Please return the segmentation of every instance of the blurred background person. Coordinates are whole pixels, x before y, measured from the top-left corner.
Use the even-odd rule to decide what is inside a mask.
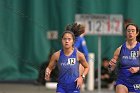
[[[114,88],[114,83],[116,75],[115,77],[115,70],[114,72],[115,68],[112,69],[112,72],[109,72],[108,68],[109,64],[109,59],[105,57],[105,58],[102,59],[101,73],[101,87],[104,88],[108,88],[109,90],[113,90]],[[95,84],[97,82],[98,84],[98,70],[96,70],[95,75]],[[95,87],[97,87],[96,85]]]
[[[52,50],[48,56],[48,59],[44,62],[42,63],[39,69],[39,74],[36,82],[34,83],[37,85],[45,85],[46,81],[45,78],[45,74],[44,74],[47,66],[48,66],[50,60],[52,55]],[[51,77],[50,75],[50,80],[47,82],[57,82],[58,77],[57,79],[58,75],[58,69],[57,65],[56,65],[52,72]]]
[[[129,23],[133,23],[132,19],[131,18],[128,18],[124,19],[124,30]]]
[[[85,41],[84,34],[86,33],[81,34],[81,35],[76,37],[75,44],[74,45],[78,50],[84,54],[87,61],[87,63],[89,59],[88,54],[88,49],[86,43],[86,39]]]

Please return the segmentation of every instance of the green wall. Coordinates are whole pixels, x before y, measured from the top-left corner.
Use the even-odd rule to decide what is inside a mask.
[[[139,16],[140,14],[139,8],[140,0],[0,0],[0,65],[0,80],[32,80],[37,78],[38,74],[38,70],[40,66],[44,61],[48,59],[48,55],[51,50],[59,50],[61,47],[61,34],[64,30],[64,27],[68,24],[74,22],[75,18],[75,14],[122,14],[126,18],[131,18],[134,22],[140,26]],[[125,41],[124,36],[102,36],[102,57],[107,57],[111,58],[114,50],[121,44]],[[87,45],[89,50],[89,52],[93,52],[98,55],[98,36],[86,36]],[[59,40],[48,40],[45,33],[50,30],[59,30]],[[95,65],[97,63],[97,57],[96,55]]]

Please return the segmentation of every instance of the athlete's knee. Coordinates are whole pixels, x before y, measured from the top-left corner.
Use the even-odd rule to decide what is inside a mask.
[[[122,84],[116,86],[116,93],[128,93],[128,88],[124,85],[120,85]]]

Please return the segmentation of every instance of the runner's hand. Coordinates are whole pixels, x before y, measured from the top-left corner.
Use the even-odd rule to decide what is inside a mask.
[[[128,70],[132,73],[137,73],[138,72],[140,68],[138,67],[132,67]]]
[[[79,89],[80,89],[83,83],[83,79],[80,75],[75,81],[76,82],[77,80],[77,86],[75,86]]]

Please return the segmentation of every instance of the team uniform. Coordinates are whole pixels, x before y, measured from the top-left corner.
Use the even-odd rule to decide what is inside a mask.
[[[88,50],[86,44],[86,42],[84,38],[85,37],[79,36],[77,37],[76,38],[74,46],[78,49],[78,50],[84,54],[87,62],[88,62]]]
[[[77,60],[77,49],[74,48],[73,53],[69,56],[67,56],[65,55],[63,50],[60,50],[60,56],[57,64],[58,66],[59,72],[58,81],[57,88],[56,92],[59,93],[80,93],[80,91],[77,87],[76,89],[77,82],[74,81],[79,77],[79,62]]]
[[[118,76],[116,82],[115,86],[116,85],[120,85],[119,84],[125,85],[128,89],[129,92],[140,93],[140,72],[135,73],[131,73],[128,69],[130,69],[132,67],[140,67],[140,43],[137,43],[135,47],[131,49],[129,49],[126,47],[126,43],[124,43],[121,48],[119,58],[120,58],[119,61],[120,59],[120,64],[118,72]]]

